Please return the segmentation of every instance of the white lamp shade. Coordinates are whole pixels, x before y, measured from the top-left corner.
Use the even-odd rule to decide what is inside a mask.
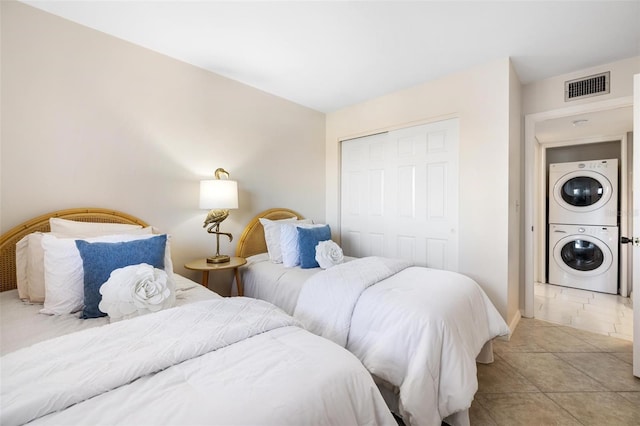
[[[204,180],[200,182],[200,201],[199,205],[201,209],[238,209],[238,195],[237,182],[235,181],[223,179],[217,179],[215,180]]]

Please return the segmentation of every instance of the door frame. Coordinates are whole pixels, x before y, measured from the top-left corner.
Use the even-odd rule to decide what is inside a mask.
[[[542,121],[588,113],[633,106],[633,96],[588,103],[537,113],[525,115],[524,138],[524,158],[525,168],[524,199],[525,203],[524,222],[525,237],[524,246],[524,316],[528,318],[534,318],[534,285],[540,273],[540,265],[544,266],[544,258],[546,239],[544,232],[538,231],[545,228],[545,212],[546,172],[545,167],[546,148],[555,145],[550,143],[541,143],[536,138],[536,124]]]

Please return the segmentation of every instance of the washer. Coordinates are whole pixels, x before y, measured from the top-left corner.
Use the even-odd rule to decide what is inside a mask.
[[[618,226],[618,159],[606,159],[593,161],[550,164],[549,173],[549,214],[548,223],[559,224],[572,224]]]
[[[617,294],[618,290],[618,227],[570,225],[549,224],[549,283],[559,285],[593,291]]]

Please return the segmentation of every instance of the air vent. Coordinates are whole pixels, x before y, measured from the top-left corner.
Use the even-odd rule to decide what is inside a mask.
[[[588,97],[606,94],[610,93],[610,72],[605,72],[600,74],[590,76],[565,82],[565,102],[568,101]]]

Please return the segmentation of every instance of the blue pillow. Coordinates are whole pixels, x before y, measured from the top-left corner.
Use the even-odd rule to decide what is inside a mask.
[[[126,242],[108,243],[91,243],[81,240],[76,240],[76,244],[83,262],[84,276],[84,307],[81,318],[85,319],[106,316],[107,314],[99,310],[98,305],[101,300],[100,288],[109,278],[113,270],[131,265],[146,263],[158,269],[164,269],[164,260],[167,235],[160,235],[154,237]]]
[[[301,268],[305,269],[319,267],[319,265],[315,259],[316,253],[315,249],[319,242],[329,240],[331,239],[331,233],[329,225],[323,225],[325,226],[306,228],[298,227],[298,245],[300,262]]]

